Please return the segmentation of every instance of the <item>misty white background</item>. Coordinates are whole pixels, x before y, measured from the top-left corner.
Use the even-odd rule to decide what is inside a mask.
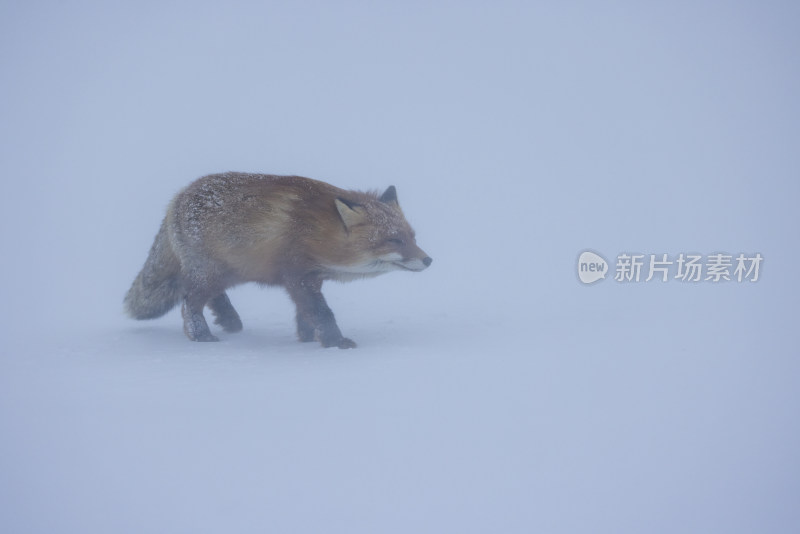
[[[0,530],[8,533],[173,532],[797,532],[800,527],[800,357],[797,334],[800,143],[800,10],[794,2],[296,2],[5,2],[0,3],[0,175],[2,179],[2,303],[0,315]],[[324,289],[344,333],[361,344],[354,352],[296,343],[290,301],[281,290],[243,286],[230,292],[246,330],[212,345],[187,342],[176,310],[156,321],[138,323],[123,316],[121,299],[143,263],[171,196],[200,175],[228,170],[305,175],[357,190],[397,186],[401,204],[434,264],[422,274],[399,273]],[[619,253],[762,253],[761,276],[757,283],[578,283],[576,256],[589,247],[613,261]]]

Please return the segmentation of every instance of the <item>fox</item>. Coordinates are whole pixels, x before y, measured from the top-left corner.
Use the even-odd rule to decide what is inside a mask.
[[[180,191],[172,200],[144,264],[124,298],[124,309],[131,318],[143,320],[161,317],[180,303],[184,334],[193,342],[214,342],[220,340],[210,331],[203,309],[209,307],[216,323],[227,333],[241,332],[243,325],[226,292],[231,287],[251,282],[264,286],[282,286],[296,306],[296,333],[300,342],[318,341],[323,347],[355,348],[357,343],[343,335],[321,291],[323,282],[330,280],[344,282],[377,276],[392,271],[420,272],[430,267],[433,259],[416,244],[415,233],[401,210],[395,186],[390,186],[382,193],[344,190],[324,182],[304,177],[229,172],[201,177]]]

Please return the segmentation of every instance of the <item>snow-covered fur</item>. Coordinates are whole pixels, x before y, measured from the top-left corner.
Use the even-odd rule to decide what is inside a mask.
[[[156,237],[144,266],[134,281],[124,300],[125,311],[132,317],[139,320],[156,318],[165,314],[178,304],[182,296],[180,278],[181,270],[180,263],[171,246],[167,234],[167,219],[165,218]]]
[[[343,337],[320,290],[324,280],[346,281],[377,275],[394,270],[422,271],[432,263],[431,258],[416,245],[414,232],[402,214],[393,185],[382,194],[343,190],[322,182],[302,177],[226,173],[207,176],[194,182],[177,195],[171,203],[142,270],[134,281],[124,301],[126,312],[135,319],[148,319],[161,316],[181,302],[185,334],[194,341],[216,341],[203,317],[203,308],[208,305],[220,326],[229,333],[241,330],[243,324],[224,291],[231,286],[248,282],[284,286],[296,304],[298,337],[302,341],[319,340],[324,346],[355,347],[354,341]]]

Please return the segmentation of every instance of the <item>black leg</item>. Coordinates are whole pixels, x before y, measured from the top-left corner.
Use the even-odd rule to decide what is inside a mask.
[[[215,341],[219,339],[212,335],[203,314],[203,309],[209,297],[204,292],[193,290],[185,296],[182,307],[182,313],[184,324],[184,331],[189,340],[202,342]]]
[[[302,280],[287,285],[287,289],[297,308],[297,320],[298,338],[302,341],[308,341],[315,339],[325,347],[353,348],[357,345],[351,340],[343,336],[335,320],[334,314],[328,306],[321,292],[321,281],[313,280]]]
[[[215,317],[215,323],[221,326],[226,332],[233,333],[238,332],[242,330],[242,323],[238,314],[232,305],[226,293],[224,291],[209,301],[208,305]]]
[[[316,341],[315,336],[315,326],[311,322],[309,318],[303,316],[298,310],[296,317],[298,339],[302,342],[309,342]]]

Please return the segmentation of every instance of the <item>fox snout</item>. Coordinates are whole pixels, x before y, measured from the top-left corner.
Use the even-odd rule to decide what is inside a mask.
[[[396,262],[396,265],[408,270],[417,272],[422,271],[429,267],[432,262],[431,258],[427,256],[421,259],[416,258],[414,259],[398,262]]]
[[[432,263],[433,259],[422,250],[417,247],[415,253],[408,258],[396,263],[402,267],[409,270],[417,272],[422,271],[429,267]]]

